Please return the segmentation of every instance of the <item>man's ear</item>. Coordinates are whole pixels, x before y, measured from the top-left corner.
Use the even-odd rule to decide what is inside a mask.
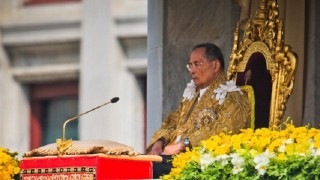
[[[213,64],[213,69],[215,73],[219,72],[221,69],[221,62],[220,64],[219,60],[215,60],[211,63]]]

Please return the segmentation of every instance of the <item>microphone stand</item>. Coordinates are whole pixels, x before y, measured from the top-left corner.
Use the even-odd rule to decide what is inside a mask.
[[[113,98],[110,101],[98,106],[87,111],[78,115],[67,120],[65,122],[63,125],[63,139],[62,139],[64,142],[65,138],[65,131],[67,123],[69,123],[69,122],[79,118],[81,116],[97,109],[110,103],[114,103],[118,101],[120,99],[117,97]]]
[[[66,140],[65,136],[65,132],[67,123],[68,123],[78,118],[83,115],[95,110],[110,103],[116,103],[119,99],[118,97],[114,97],[109,101],[103,104],[89,110],[76,116],[69,119],[65,121],[65,123],[63,125],[63,136],[61,141],[61,139],[57,139],[56,141],[58,153],[58,157],[59,156],[63,155],[66,150],[72,145],[72,140]]]

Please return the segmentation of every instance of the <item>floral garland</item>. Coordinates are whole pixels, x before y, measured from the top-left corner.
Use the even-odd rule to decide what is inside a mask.
[[[196,87],[193,80],[191,80],[191,82],[187,84],[187,86],[184,91],[183,96],[183,101],[188,100],[190,100],[195,96],[196,92]]]
[[[19,161],[16,157],[17,153],[15,152],[13,153],[9,152],[9,150],[5,148],[1,148],[0,146],[0,179],[3,180],[9,180],[13,179],[15,175],[19,174],[20,170],[19,165]]]
[[[219,105],[222,105],[224,101],[227,94],[227,93],[232,92],[238,91],[239,92],[242,94],[242,93],[239,87],[237,86],[236,85],[234,81],[231,80],[226,82],[226,85],[222,84],[220,84],[220,87],[214,90],[214,93],[216,93],[215,98],[219,101]]]
[[[219,105],[222,105],[226,97],[227,93],[232,92],[238,91],[239,92],[242,94],[242,93],[239,87],[237,86],[236,85],[234,81],[230,80],[231,81],[227,81],[225,85],[224,84],[220,84],[220,87],[215,89],[214,91],[215,95],[211,98],[215,99],[214,98],[219,101]],[[196,87],[193,80],[191,80],[191,82],[187,84],[187,86],[184,91],[183,96],[183,101],[188,100],[190,100],[195,96],[196,92]]]
[[[213,136],[207,140],[202,141],[200,147],[196,147],[191,150],[187,149],[186,153],[181,153],[175,156],[173,160],[173,167],[170,174],[160,177],[166,180],[175,180],[182,179],[186,180],[197,179],[272,179],[318,179],[320,176],[320,129],[304,127],[296,127],[291,123],[284,123],[285,129],[274,130],[263,128],[255,130],[249,129],[243,129],[240,134],[231,134],[223,133]]]

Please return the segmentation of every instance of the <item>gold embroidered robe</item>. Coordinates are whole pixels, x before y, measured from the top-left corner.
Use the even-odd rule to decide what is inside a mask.
[[[205,140],[212,136],[222,132],[226,132],[239,133],[239,129],[248,128],[250,124],[250,105],[247,96],[238,92],[228,92],[226,97],[222,105],[218,105],[218,100],[216,100],[214,90],[220,87],[220,84],[226,84],[226,78],[222,73],[217,78],[214,83],[209,86],[198,102],[199,90],[196,91],[196,95],[190,100],[185,100],[181,102],[179,108],[175,111],[169,114],[169,115],[164,121],[160,129],[155,132],[146,151],[149,152],[153,144],[158,140],[163,137],[165,138],[165,145],[172,143],[176,140],[177,136],[181,137],[181,139],[188,137],[193,146],[199,146],[201,140]]]

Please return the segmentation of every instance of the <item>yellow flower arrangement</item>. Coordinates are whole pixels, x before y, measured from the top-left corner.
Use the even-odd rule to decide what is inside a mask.
[[[9,150],[5,148],[1,148],[0,146],[0,179],[3,180],[11,180],[13,179],[15,175],[19,174],[20,170],[19,165],[19,161],[15,156],[18,154],[9,152]]]
[[[275,130],[264,128],[254,130],[250,129],[244,129],[238,134],[223,133],[213,136],[207,140],[202,141],[200,147],[195,147],[191,150],[187,149],[186,153],[181,153],[175,156],[172,162],[173,166],[170,174],[160,177],[165,180],[192,179],[251,179],[320,179],[320,129],[310,128],[306,126],[302,127],[295,127],[292,122],[287,121],[284,125],[285,129],[279,129]]]

